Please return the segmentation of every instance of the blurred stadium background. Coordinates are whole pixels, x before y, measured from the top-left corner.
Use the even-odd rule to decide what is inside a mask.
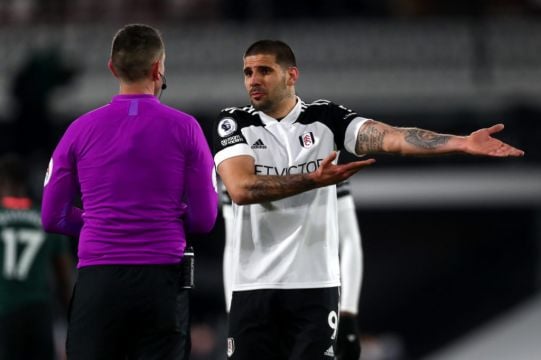
[[[16,151],[24,155],[33,169],[35,195],[39,200],[44,169],[52,150],[68,124],[82,113],[110,101],[118,86],[106,67],[111,37],[125,23],[143,22],[158,27],[164,35],[167,52],[166,64],[168,87],[161,101],[196,115],[207,135],[220,108],[247,104],[242,82],[242,52],[252,42],[261,38],[281,38],[295,49],[301,73],[298,92],[305,102],[325,98],[350,107],[362,115],[396,125],[424,127],[442,132],[464,133],[502,121],[507,126],[501,138],[527,151],[522,159],[486,159],[457,156],[430,159],[377,156],[377,165],[355,176],[352,182],[363,240],[365,267],[360,309],[360,325],[363,335],[363,359],[428,359],[432,360],[471,359],[541,359],[541,16],[541,0],[336,0],[332,1],[210,0],[1,0],[0,11],[0,152]],[[193,293],[193,359],[224,359],[226,325],[222,289],[223,224],[220,220],[210,236],[193,239],[197,255],[197,287]],[[58,332],[62,338],[63,318],[59,315]]]

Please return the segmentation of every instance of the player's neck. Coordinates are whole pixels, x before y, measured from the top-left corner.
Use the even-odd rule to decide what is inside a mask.
[[[267,113],[266,114],[271,117],[275,119],[280,120],[284,118],[292,111],[295,106],[297,102],[297,98],[294,94],[291,96],[289,96],[283,99],[283,100],[274,110]]]
[[[10,209],[28,209],[32,206],[32,202],[30,198],[26,197],[18,197],[20,196],[15,197],[7,196],[0,199],[2,207]]]
[[[23,187],[15,185],[5,185],[0,191],[0,198],[1,206],[5,208],[20,209],[26,209],[31,207],[32,203],[29,198],[27,193]]]
[[[25,187],[17,184],[15,184],[8,183],[3,185],[0,189],[0,198],[10,197],[15,198],[24,198],[28,197],[28,192],[27,192]]]

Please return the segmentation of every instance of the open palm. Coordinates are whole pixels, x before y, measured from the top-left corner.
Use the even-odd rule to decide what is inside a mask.
[[[471,133],[466,139],[466,152],[475,155],[484,155],[498,157],[504,157],[513,156],[515,157],[524,155],[524,151],[513,147],[491,136],[492,135],[503,130],[505,125],[501,124],[497,124],[488,128],[483,128]]]

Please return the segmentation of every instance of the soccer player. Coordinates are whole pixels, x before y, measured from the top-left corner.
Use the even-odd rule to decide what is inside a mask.
[[[56,284],[62,296],[62,304],[67,306],[72,284],[72,262],[66,237],[48,235],[42,230],[39,208],[35,207],[29,195],[27,180],[27,171],[21,159],[16,154],[8,154],[0,157],[0,359],[20,360],[37,359],[49,360],[56,359],[53,335],[53,318],[51,304],[50,273],[53,268],[56,276]]]
[[[362,281],[362,258],[361,236],[355,210],[354,200],[351,194],[349,180],[337,184],[337,200],[338,215],[340,271],[341,281],[340,304],[336,350],[337,360],[358,360],[361,352],[357,317],[359,300]],[[225,231],[225,242],[223,260],[223,273],[226,313],[230,312],[232,289],[231,291],[232,276],[238,259],[233,258],[236,253],[234,249],[236,245],[233,230],[233,215],[232,202],[222,182],[220,180],[220,199]]]
[[[109,69],[120,82],[120,91],[109,104],[81,116],[69,126],[53,153],[45,181],[42,219],[47,231],[79,236],[78,256],[78,274],[69,317],[67,340],[67,354],[70,359],[161,359],[188,359],[190,346],[189,331],[189,290],[184,288],[180,271],[188,233],[207,233],[213,228],[217,214],[218,197],[212,183],[213,163],[211,153],[201,128],[194,117],[160,103],[158,96],[165,87],[165,49],[161,34],[148,25],[132,24],[121,28],[113,38]],[[74,206],[80,192],[83,209]]]
[[[491,136],[504,128],[501,124],[478,130],[467,136],[440,134],[416,128],[400,128],[362,117],[346,107],[322,99],[308,104],[295,95],[295,85],[299,77],[294,54],[288,45],[280,41],[262,40],[248,46],[243,59],[244,83],[252,106],[226,108],[220,114],[214,126],[214,158],[217,170],[233,202],[234,230],[238,243],[234,250],[238,259],[233,277],[233,291],[229,321],[228,356],[232,359],[293,359],[328,359],[335,356],[340,278],[338,255],[338,222],[335,184],[345,180],[361,169],[374,163],[373,159],[335,165],[336,150],[345,150],[358,156],[379,153],[392,153],[406,155],[434,155],[454,153],[499,157],[522,156],[523,152]]]

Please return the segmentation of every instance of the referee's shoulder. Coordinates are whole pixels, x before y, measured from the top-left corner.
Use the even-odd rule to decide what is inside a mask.
[[[104,116],[103,114],[105,114],[109,108],[110,104],[107,104],[100,107],[91,110],[84,113],[76,118],[69,124],[68,128],[72,130],[82,127],[91,126],[91,124],[95,122],[95,120],[100,118]]]
[[[179,121],[186,121],[188,118],[191,122],[192,121],[198,122],[197,121],[194,115],[188,113],[176,108],[163,104],[161,104],[161,108],[160,111],[168,118]]]

